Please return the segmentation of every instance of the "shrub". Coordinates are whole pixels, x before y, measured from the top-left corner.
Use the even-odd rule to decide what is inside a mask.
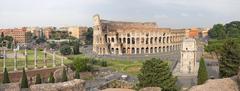
[[[76,57],[75,59],[74,57],[73,64],[76,70],[80,72],[84,71],[88,71],[89,69],[89,65],[87,64],[89,61],[89,59],[87,58]]]
[[[103,67],[107,67],[107,62],[105,61],[101,61],[101,66]]]
[[[28,88],[28,81],[26,73],[24,67],[23,69],[23,73],[21,81],[21,88]]]
[[[75,71],[75,75],[74,78],[76,79],[80,79],[80,72],[79,71]]]
[[[2,83],[4,84],[5,83],[10,83],[10,81],[8,73],[7,68],[4,68],[3,79]]]
[[[55,79],[53,75],[53,72],[51,72],[49,77],[48,80],[49,83],[55,83]]]
[[[67,55],[71,54],[72,50],[70,46],[68,45],[63,45],[62,47],[61,45],[60,51],[62,55]]]

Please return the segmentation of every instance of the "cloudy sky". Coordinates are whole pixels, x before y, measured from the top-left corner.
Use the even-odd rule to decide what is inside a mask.
[[[240,0],[0,0],[0,28],[12,27],[31,26],[68,26],[77,25],[88,26],[92,26],[92,16],[95,14],[100,14],[101,18],[110,20],[133,21],[138,21],[142,22],[147,21],[152,21],[157,22],[160,27],[184,28],[191,27],[210,27],[214,24],[219,23],[225,23],[236,20],[240,20]]]

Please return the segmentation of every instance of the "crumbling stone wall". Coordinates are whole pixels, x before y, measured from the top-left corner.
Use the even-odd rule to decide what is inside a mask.
[[[31,91],[85,91],[85,81],[79,79],[75,79],[70,81],[58,83],[49,83],[43,84],[31,85],[30,87]]]

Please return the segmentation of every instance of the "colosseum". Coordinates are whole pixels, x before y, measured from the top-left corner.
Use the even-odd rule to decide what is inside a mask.
[[[93,25],[94,30],[93,35],[93,52],[99,55],[123,55],[128,54],[126,55],[145,54],[151,54],[165,52],[169,52],[179,50],[181,45],[182,40],[186,35],[185,29],[177,29],[163,28],[159,28],[155,22],[129,22],[115,21],[111,21],[100,19],[100,15],[95,15],[94,17],[93,15],[94,23],[94,27]]]

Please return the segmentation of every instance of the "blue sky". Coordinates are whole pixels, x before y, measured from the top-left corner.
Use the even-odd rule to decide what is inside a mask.
[[[92,26],[92,16],[95,14],[100,14],[101,18],[110,20],[133,21],[137,21],[141,22],[150,21],[157,22],[160,27],[182,28],[195,27],[210,27],[214,24],[219,23],[225,23],[236,20],[240,20],[240,0],[0,0],[0,28],[14,27],[29,26],[73,26],[77,25],[86,26]]]

